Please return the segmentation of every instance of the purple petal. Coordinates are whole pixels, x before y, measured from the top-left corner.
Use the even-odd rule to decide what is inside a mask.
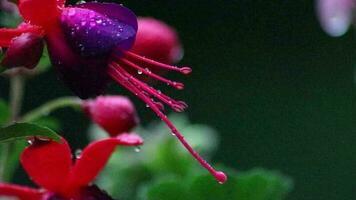
[[[326,32],[330,35],[335,37],[343,35],[348,29],[350,25],[352,20],[353,0],[318,0],[317,3],[317,10],[319,18],[321,25],[325,32]]]
[[[108,56],[98,56],[95,58],[84,58],[79,55],[71,49],[67,42],[63,33],[59,30],[57,31],[53,31],[51,34],[47,35],[46,41],[47,41],[50,58],[52,63],[56,68],[59,73],[59,76],[66,85],[78,96],[83,99],[85,99],[96,96],[102,94],[107,85],[109,78],[107,74],[107,66]]]
[[[134,42],[136,34],[135,28],[125,23],[118,19],[112,19],[102,14],[92,10],[74,7],[72,8],[68,8],[63,11],[61,17],[61,25],[68,41],[71,45],[73,49],[81,55],[86,57],[110,54],[111,50],[116,47],[126,50],[130,49]]]
[[[77,5],[76,7],[89,9],[97,12],[108,17],[109,18],[118,20],[134,28],[135,31],[137,31],[138,27],[137,17],[136,16],[132,11],[125,7],[121,5],[112,3],[101,3],[89,2],[91,3],[86,3]]]

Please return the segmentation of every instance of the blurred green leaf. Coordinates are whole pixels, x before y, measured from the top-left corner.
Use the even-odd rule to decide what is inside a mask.
[[[287,193],[291,190],[293,185],[291,179],[277,172],[262,170],[264,169],[255,169],[245,173],[239,175],[239,180],[237,183],[238,199],[243,200],[277,200],[284,199]]]
[[[46,127],[43,127],[38,125],[27,123],[17,123],[7,127],[1,128],[0,129],[0,142],[5,142],[14,141],[26,138],[27,137],[35,136],[40,137],[46,137],[50,139],[52,139],[56,141],[60,141],[60,136],[52,130]]]
[[[143,195],[140,198],[140,200],[185,200],[189,199],[187,193],[186,184],[185,186],[183,182],[177,181],[168,181],[156,184],[148,189],[147,191],[145,190]]]
[[[0,126],[6,123],[8,120],[10,116],[10,113],[9,108],[7,104],[4,100],[0,99]]]
[[[190,198],[188,199],[201,200],[239,200],[237,192],[237,177],[229,176],[229,180],[224,184],[220,184],[209,174],[205,174],[207,175],[202,175],[198,177],[194,180],[192,184],[189,188],[189,192]]]
[[[48,51],[47,47],[45,47],[41,58],[36,68],[34,69],[36,69],[38,73],[43,73],[49,70],[51,65],[50,59],[49,58]]]
[[[206,200],[283,200],[292,187],[292,183],[290,179],[276,172],[259,169],[255,169],[250,171],[242,173],[229,173],[229,180],[224,184],[219,184],[210,174],[196,175],[191,177],[179,178],[174,180],[162,181],[157,181],[143,189],[139,200],[178,200],[183,199]]]
[[[17,169],[19,165],[19,158],[23,150],[26,146],[27,142],[23,141],[17,141],[12,144],[11,153],[7,163],[5,167],[4,181],[9,182],[13,181],[10,179],[13,177],[14,173]]]
[[[58,131],[60,130],[60,123],[56,118],[50,117],[43,117],[41,118],[36,120],[31,123],[41,126],[46,127],[47,127],[53,130]]]

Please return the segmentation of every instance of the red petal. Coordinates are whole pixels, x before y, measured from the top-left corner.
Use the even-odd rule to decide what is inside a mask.
[[[63,187],[67,182],[71,167],[72,163],[71,151],[69,146],[67,142],[62,138],[62,143],[43,141],[35,141],[35,143],[25,149],[21,156],[21,161],[22,165],[28,174],[36,184],[50,191],[54,192],[58,192],[62,191]]]
[[[128,135],[130,134],[125,134],[118,137],[101,140],[90,144],[83,151],[80,157],[77,161],[72,169],[71,174],[71,178],[69,182],[72,187],[79,187],[88,185],[98,174],[100,172],[107,162],[114,150],[117,145],[122,145],[135,146],[140,145],[144,142],[140,136],[134,134]]]
[[[60,13],[60,8],[59,4],[63,5],[64,1],[62,0],[46,0],[45,2],[42,0],[20,0],[19,5],[19,9],[20,13],[25,20],[26,22],[30,22],[35,25],[41,26],[46,28],[52,25],[56,22],[56,20]]]
[[[22,33],[26,33],[28,32],[40,35],[41,37],[43,34],[43,30],[40,28],[36,26],[24,25],[22,25],[18,28],[14,29],[10,29],[4,28],[0,29],[0,47],[7,47],[11,44],[11,40],[16,37],[21,35]]]
[[[0,197],[2,196],[15,197],[19,198],[21,200],[38,200],[42,199],[42,192],[39,191],[39,190],[21,186],[14,185],[10,184],[0,183]]]

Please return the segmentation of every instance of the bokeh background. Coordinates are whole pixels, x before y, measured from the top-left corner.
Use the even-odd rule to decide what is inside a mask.
[[[221,146],[214,159],[240,170],[245,170],[255,167],[261,167],[278,170],[292,177],[296,186],[287,199],[294,200],[306,199],[321,200],[329,199],[348,200],[356,197],[356,137],[355,102],[356,94],[354,76],[356,61],[356,39],[353,31],[340,38],[331,38],[322,31],[315,15],[314,1],[308,0],[293,1],[273,0],[269,1],[261,0],[201,1],[125,0],[121,2],[141,16],[152,16],[165,21],[176,28],[180,35],[185,51],[185,56],[181,63],[193,66],[194,73],[189,77],[172,76],[176,78],[183,79],[187,86],[184,91],[177,92],[167,88],[167,93],[186,100],[190,106],[187,112],[193,122],[208,124],[216,128],[221,136]],[[61,84],[53,70],[38,78],[29,81],[27,86],[24,111],[37,106],[49,99],[64,95],[71,95],[70,91]],[[86,143],[80,137],[87,129],[88,121],[82,114],[74,113],[70,109],[58,111],[54,114],[62,120],[63,133],[77,143],[78,147]],[[144,105],[135,99],[143,124],[157,118]],[[8,83],[0,78],[0,96],[7,96]],[[127,94],[124,90],[113,85],[109,93]]]

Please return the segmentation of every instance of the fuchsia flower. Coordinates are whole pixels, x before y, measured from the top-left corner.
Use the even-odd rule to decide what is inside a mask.
[[[149,17],[138,17],[138,30],[135,42],[132,48],[132,52],[133,52],[151,59],[167,64],[173,64],[178,62],[182,58],[183,52],[178,36],[177,32],[171,27],[165,23],[159,20]]]
[[[144,142],[139,136],[132,134],[124,134],[119,136],[94,142],[88,145],[82,152],[80,156],[76,158],[74,162],[72,157],[71,150],[66,140],[62,138],[62,143],[47,141],[36,140],[28,147],[24,150],[21,156],[21,164],[33,181],[38,185],[42,187],[41,189],[34,189],[22,186],[0,183],[0,196],[16,197],[22,200],[64,200],[68,199],[75,200],[108,200],[113,199],[97,187],[90,184],[95,178],[105,165],[113,152],[118,145],[135,146],[140,145]]]
[[[128,133],[139,123],[139,119],[134,106],[130,100],[126,97],[122,96],[100,96],[93,100],[88,100],[84,101],[83,106],[85,111],[91,118],[94,122],[100,126],[106,131],[113,137],[123,133]]]
[[[19,0],[19,11],[26,24],[14,29],[0,29],[0,47],[11,47],[15,37],[21,37],[25,33],[42,37],[46,41],[52,63],[57,69],[62,80],[82,99],[101,94],[110,78],[134,94],[147,104],[168,126],[183,145],[208,171],[214,175],[219,182],[226,182],[225,173],[216,171],[194,151],[162,111],[164,102],[175,111],[182,112],[187,106],[186,102],[174,100],[140,80],[141,74],[158,80],[177,89],[184,89],[184,84],[172,81],[153,73],[151,69],[158,69],[174,71],[186,74],[191,73],[191,68],[187,67],[180,68],[157,62],[133,53],[131,49],[135,40],[138,26],[136,17],[134,13],[121,5],[110,3],[89,3],[79,4],[72,7],[65,7],[65,0]]]
[[[323,29],[327,33],[332,36],[340,36],[344,34],[348,29],[353,19],[353,11],[355,7],[355,3],[354,0],[317,0],[317,13]]]

